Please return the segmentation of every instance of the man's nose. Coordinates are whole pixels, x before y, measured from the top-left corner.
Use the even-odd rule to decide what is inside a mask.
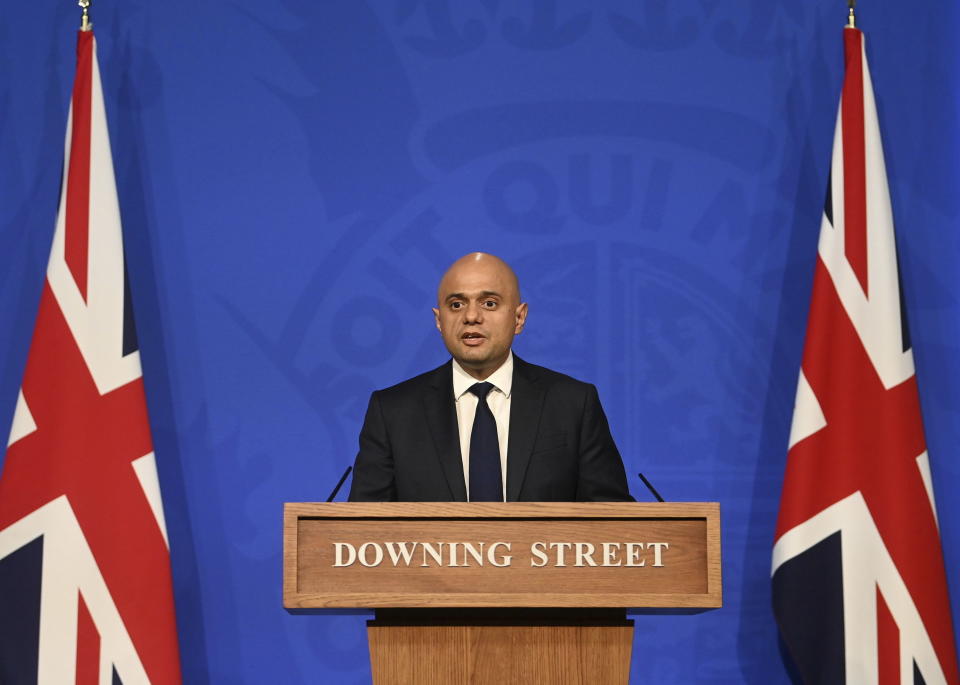
[[[466,306],[464,316],[465,322],[472,323],[478,323],[482,322],[483,316],[482,308],[476,303],[471,303]]]

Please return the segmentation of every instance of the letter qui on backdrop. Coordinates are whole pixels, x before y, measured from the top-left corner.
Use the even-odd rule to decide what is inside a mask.
[[[783,639],[805,683],[960,683],[934,498],[921,418],[913,358],[900,289],[893,223],[877,116],[862,35],[851,23],[844,31],[846,67],[824,215],[822,221],[807,334],[799,381],[772,565],[774,607]]]
[[[86,20],[78,38],[76,75],[69,117],[60,205],[44,288],[0,480],[0,682],[49,684],[110,682],[167,684],[181,682],[167,540],[126,278],[118,202],[93,32]]]

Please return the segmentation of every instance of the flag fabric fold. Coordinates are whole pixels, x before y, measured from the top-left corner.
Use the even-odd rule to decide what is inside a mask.
[[[907,321],[903,307],[892,216],[880,132],[862,32],[850,26],[844,30],[846,69],[835,133],[832,162],[818,248],[810,310],[773,552],[772,575],[774,611],[786,649],[805,683],[960,683],[946,578]]]
[[[168,544],[146,407],[139,353],[132,319],[112,158],[93,32],[81,31],[78,36],[77,67],[68,121],[60,205],[39,309],[0,479],[0,674],[2,683],[180,683],[180,671]]]

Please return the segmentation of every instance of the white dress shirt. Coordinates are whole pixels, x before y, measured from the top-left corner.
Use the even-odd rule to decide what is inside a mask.
[[[511,350],[503,364],[484,380],[494,386],[487,396],[487,403],[494,417],[497,428],[504,499],[506,498],[507,456],[511,394],[514,362]],[[468,374],[454,359],[452,363],[453,389],[456,405],[464,479],[469,495],[469,460],[471,436],[478,400],[477,396],[469,392],[469,388],[480,381]]]

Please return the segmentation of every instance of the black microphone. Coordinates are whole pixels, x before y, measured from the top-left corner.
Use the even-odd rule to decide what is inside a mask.
[[[343,485],[346,479],[352,470],[352,466],[348,466],[335,487],[326,501],[331,503]]]
[[[656,498],[660,502],[665,502],[664,498],[660,494],[642,473],[638,473],[639,477],[645,485]]]

